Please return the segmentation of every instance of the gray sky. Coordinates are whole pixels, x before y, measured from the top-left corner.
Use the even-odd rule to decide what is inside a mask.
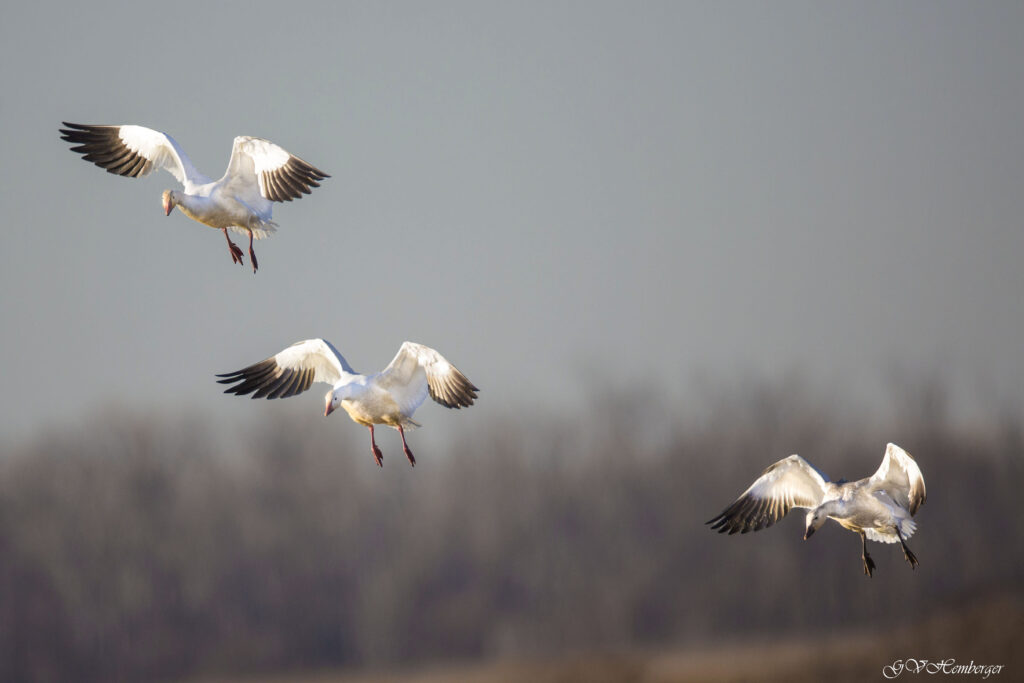
[[[115,405],[146,411],[187,409],[241,421],[283,408],[222,396],[211,375],[254,362],[301,338],[326,336],[363,372],[383,368],[405,338],[435,346],[483,388],[478,418],[531,406],[578,405],[595,387],[650,379],[685,402],[700,402],[692,377],[777,377],[792,372],[867,397],[890,366],[937,371],[963,396],[982,386],[1014,401],[1024,397],[1024,229],[1024,4],[1008,2],[802,3],[330,3],[7,3],[0,24],[3,216],[0,278],[4,391],[0,393],[0,438],[22,439]],[[160,192],[177,184],[166,172],[141,180],[120,179],[84,162],[57,137],[60,121],[143,124],[172,134],[204,174],[220,177],[236,134],[267,137],[334,176],[303,200],[274,207],[279,234],[257,245],[261,271],[232,266],[221,234],[160,207]],[[416,417],[444,432],[470,417],[426,405]],[[289,401],[290,409],[319,411],[320,392]]]

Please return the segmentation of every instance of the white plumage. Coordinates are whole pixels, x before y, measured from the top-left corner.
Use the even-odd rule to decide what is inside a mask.
[[[707,523],[721,533],[745,533],[766,528],[782,518],[793,507],[808,509],[804,539],[808,538],[830,518],[861,536],[864,571],[870,578],[875,565],[867,552],[866,539],[887,543],[900,543],[908,562],[914,567],[919,563],[905,542],[917,529],[912,517],[926,498],[925,482],[916,461],[899,446],[889,442],[880,467],[872,476],[857,481],[833,483],[823,474],[798,455],[792,455],[768,467],[735,502]]]
[[[166,190],[163,194],[163,207],[168,216],[176,205],[187,216],[201,223],[222,231],[227,241],[233,262],[243,264],[242,250],[228,237],[227,230],[249,235],[249,253],[253,272],[257,270],[258,264],[253,248],[253,239],[261,239],[273,233],[277,226],[272,220],[273,202],[291,201],[311,192],[328,175],[273,143],[263,139],[245,136],[235,137],[227,171],[215,182],[198,171],[175,140],[165,133],[137,125],[86,125],[63,122],[62,139],[77,144],[70,149],[111,173],[129,177],[145,176],[157,169],[167,170],[183,185],[184,191]]]
[[[383,424],[396,428],[401,434],[404,451],[411,465],[415,465],[415,459],[405,440],[405,429],[419,426],[411,417],[428,395],[441,405],[456,409],[472,405],[479,389],[433,348],[411,342],[404,342],[391,363],[381,372],[369,375],[357,374],[333,345],[320,338],[298,342],[267,359],[232,373],[217,375],[219,383],[233,385],[224,392],[270,399],[293,396],[304,392],[316,381],[333,386],[325,396],[325,416],[341,406],[353,420],[370,428],[371,448],[378,465],[382,465],[382,453],[374,441],[374,424]]]

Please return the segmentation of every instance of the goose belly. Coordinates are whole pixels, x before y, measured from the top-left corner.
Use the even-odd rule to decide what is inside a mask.
[[[377,394],[355,399],[346,399],[341,401],[341,406],[348,414],[352,420],[362,425],[383,424],[396,427],[401,424],[405,424],[407,419],[401,412],[397,403],[386,395]]]
[[[870,510],[860,511],[850,516],[842,518],[836,518],[837,522],[846,529],[859,533],[865,532],[869,539],[881,542],[890,543],[899,541],[895,531],[898,521],[891,512],[883,508],[879,510]]]
[[[179,210],[190,218],[200,223],[216,229],[238,227],[243,228],[253,222],[254,217],[247,209],[236,202],[227,205],[220,203],[210,203],[200,208],[187,207],[184,203],[178,205]]]

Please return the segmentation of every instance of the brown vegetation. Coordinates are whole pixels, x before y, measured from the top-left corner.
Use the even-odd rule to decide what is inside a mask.
[[[612,395],[596,402],[587,419],[490,423],[409,469],[395,451],[382,472],[375,468],[358,436],[295,412],[228,443],[214,437],[203,423],[110,417],[89,431],[42,439],[0,459],[0,680],[64,681],[159,680],[191,675],[347,667],[364,670],[486,658],[523,658],[711,644],[727,639],[825,637],[881,624],[892,630],[922,628],[923,619],[996,590],[1019,586],[1024,574],[1024,517],[1019,510],[1024,422],[1008,419],[978,430],[951,427],[939,403],[919,413],[917,399],[885,425],[850,418],[805,390],[788,386],[708,398],[705,415],[676,422],[657,404]],[[789,519],[755,535],[720,537],[702,524],[733,499],[766,464],[797,451],[833,476],[860,477],[874,471],[889,440],[905,446],[921,464],[930,492],[911,545],[922,564],[913,572],[893,546],[874,546],[875,579],[861,575],[858,538],[832,525],[804,543],[799,523]],[[605,670],[634,666],[634,659],[608,656]],[[616,680],[658,680],[625,674]]]
[[[943,607],[940,613],[926,616],[911,626],[878,631],[854,630],[828,636],[766,638],[672,649],[635,649],[628,651],[577,653],[565,656],[531,660],[500,660],[469,664],[367,672],[330,671],[281,673],[269,676],[240,677],[216,676],[191,680],[187,683],[524,683],[689,683],[739,683],[748,681],[762,683],[853,683],[883,679],[882,669],[908,659],[927,659],[932,662],[954,660],[949,665],[973,663],[992,670],[1001,667],[995,675],[951,676],[952,680],[1015,681],[1024,665],[1024,654],[1017,645],[1024,628],[1024,593],[1010,593],[989,596],[963,604]],[[918,680],[911,673],[903,672],[901,680]]]

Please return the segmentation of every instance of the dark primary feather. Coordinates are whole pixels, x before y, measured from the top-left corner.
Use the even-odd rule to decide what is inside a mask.
[[[471,406],[477,397],[478,388],[464,375],[452,365],[449,374],[445,376],[427,373],[428,390],[432,399],[445,407],[457,409]]]
[[[261,173],[265,189],[264,196],[271,201],[282,202],[300,198],[304,194],[308,194],[315,188],[321,186],[317,181],[331,177],[293,154],[286,163],[278,169]]]
[[[119,126],[99,125],[86,125],[63,122],[64,128],[60,129],[61,139],[78,145],[71,148],[71,151],[82,154],[84,159],[93,163],[111,173],[129,177],[136,177],[147,171],[151,161],[134,152],[126,146],[119,136]]]
[[[264,398],[271,399],[291,397],[304,392],[313,384],[316,369],[310,368],[297,370],[284,368],[277,365],[276,360],[272,357],[235,372],[216,375],[218,384],[235,384],[224,392],[239,395],[253,394],[252,399]]]
[[[748,493],[744,493],[721,513],[706,523],[719,532],[733,534],[760,530],[771,526],[787,514],[795,506],[791,496],[778,499],[754,497]],[[786,459],[767,467],[757,480],[759,480],[780,467],[786,466]]]
[[[738,532],[745,533],[752,531],[758,531],[774,524],[787,514],[792,506],[782,501],[774,501],[767,499],[758,499],[748,496],[743,496],[728,507],[721,514],[705,523],[711,525],[712,529],[722,533],[734,534]]]

